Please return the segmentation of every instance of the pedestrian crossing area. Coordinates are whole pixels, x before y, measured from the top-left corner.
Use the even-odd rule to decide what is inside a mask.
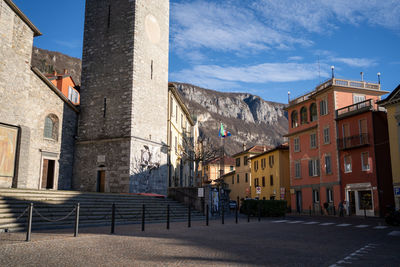
[[[296,224],[313,225],[326,226],[345,227],[349,227],[362,228],[360,229],[367,228],[379,230],[386,229],[389,227],[387,226],[381,225],[375,226],[377,225],[357,224],[344,223],[330,222],[324,222],[312,221],[292,220],[273,220],[272,223],[277,223]]]

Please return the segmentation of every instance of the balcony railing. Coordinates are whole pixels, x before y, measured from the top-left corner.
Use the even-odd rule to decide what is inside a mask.
[[[289,102],[289,105],[292,105],[300,103],[307,100],[311,98],[313,94],[326,88],[330,86],[335,86],[351,88],[367,89],[372,90],[380,90],[380,84],[375,83],[371,83],[363,81],[355,81],[340,79],[334,78],[332,78],[316,86],[315,90],[312,91],[295,98]]]
[[[364,133],[362,134],[356,135],[354,136],[346,137],[338,139],[338,142],[339,150],[344,150],[359,147],[370,144],[369,140],[369,136],[368,133]]]
[[[363,101],[355,104],[344,107],[337,110],[336,111],[336,118],[338,118],[345,115],[348,115],[356,113],[367,110],[370,110],[374,108],[374,104],[372,99],[368,99],[368,100]]]

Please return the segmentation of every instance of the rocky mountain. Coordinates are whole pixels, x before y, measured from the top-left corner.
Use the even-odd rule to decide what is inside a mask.
[[[63,73],[65,68],[78,86],[81,82],[80,76],[81,78],[81,59],[68,56],[59,52],[51,51],[35,47],[33,47],[32,56],[32,65],[38,68],[41,72],[46,73],[50,73],[56,71],[59,73]]]
[[[247,147],[254,145],[276,145],[285,142],[283,134],[287,133],[288,125],[287,114],[283,109],[285,105],[280,103],[266,101],[255,95],[244,93],[225,93],[198,87],[194,85],[182,83],[175,83],[185,103],[193,115],[199,122],[200,132],[211,140],[216,145],[220,144],[220,140],[218,136],[218,131],[221,121],[227,130],[231,132],[231,136],[225,139],[225,150],[230,155],[242,151],[244,143]],[[45,73],[51,72],[55,70],[60,73],[67,69],[77,84],[80,84],[81,66],[81,60],[63,54],[34,47],[32,55],[32,65],[36,67]]]
[[[286,142],[282,135],[287,133],[288,125],[287,114],[283,109],[286,105],[279,103],[266,101],[255,95],[244,93],[225,93],[198,87],[190,84],[180,83],[174,83],[177,87],[190,111],[199,122],[200,132],[211,139],[215,144],[219,144],[218,131],[221,121],[227,130],[231,132],[231,136],[225,139],[225,149],[227,153],[231,155],[242,150],[244,143],[247,148],[253,145],[269,145],[273,146]]]

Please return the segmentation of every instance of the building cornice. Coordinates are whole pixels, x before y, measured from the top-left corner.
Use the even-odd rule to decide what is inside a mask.
[[[172,93],[179,104],[181,108],[187,117],[192,127],[195,124],[191,117],[188,109],[182,100],[181,96],[180,95],[177,90],[175,85],[171,83],[169,83],[168,86],[168,90]]]

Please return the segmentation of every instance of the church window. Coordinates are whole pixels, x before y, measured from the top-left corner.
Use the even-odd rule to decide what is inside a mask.
[[[56,115],[50,114],[45,118],[44,133],[44,137],[50,139],[57,140],[58,138],[58,119]]]

